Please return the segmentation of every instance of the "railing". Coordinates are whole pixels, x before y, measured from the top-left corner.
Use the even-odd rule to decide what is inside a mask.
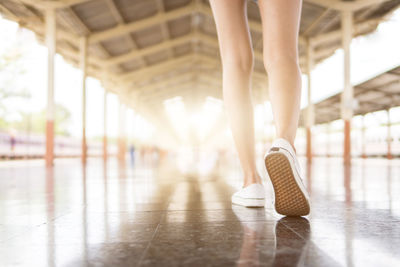
[[[11,135],[8,133],[0,131],[0,158],[6,159],[15,158],[43,158],[45,154],[46,141],[44,135],[36,134],[19,134]],[[77,157],[81,155],[81,140],[76,138],[59,136],[55,136],[54,151],[56,157]],[[92,141],[88,141],[88,156],[101,156],[103,152],[103,147],[101,142]],[[117,150],[117,146],[109,143],[108,150],[109,154],[116,154]]]

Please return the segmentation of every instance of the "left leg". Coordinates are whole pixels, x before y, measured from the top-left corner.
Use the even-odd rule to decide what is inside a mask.
[[[214,15],[218,37],[223,70],[223,97],[226,110],[233,137],[243,171],[244,177],[244,181],[243,188],[237,192],[232,197],[232,202],[239,205],[257,207],[262,207],[265,203],[265,192],[256,168],[254,141],[253,109],[250,90],[251,86],[251,75],[253,67],[253,53],[247,18],[246,0],[210,0],[210,4]]]
[[[247,18],[246,0],[210,0],[210,4],[214,15],[218,37],[223,70],[223,94],[224,102],[230,126],[244,175],[244,181],[243,188],[253,184],[258,184],[262,182],[257,172],[254,147],[254,136],[253,107],[251,99],[251,75],[253,68],[253,54]]]

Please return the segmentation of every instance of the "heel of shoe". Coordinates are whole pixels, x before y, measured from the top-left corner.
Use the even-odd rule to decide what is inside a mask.
[[[272,183],[274,189],[275,197],[274,205],[277,212],[282,215],[291,216],[304,216],[309,214],[310,210],[309,202],[307,198],[296,181],[295,174],[293,170],[294,166],[291,165],[287,156],[280,152],[276,152],[268,155],[265,159],[265,165]]]

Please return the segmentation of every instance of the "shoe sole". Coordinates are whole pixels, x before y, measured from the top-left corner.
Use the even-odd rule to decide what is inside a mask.
[[[275,209],[279,214],[289,216],[304,216],[309,214],[310,210],[309,203],[296,181],[291,164],[286,156],[278,151],[267,155],[265,159],[265,165],[273,186],[275,194]]]
[[[248,207],[264,207],[265,205],[265,199],[255,199],[247,198],[233,197],[232,199],[232,203],[238,205]]]

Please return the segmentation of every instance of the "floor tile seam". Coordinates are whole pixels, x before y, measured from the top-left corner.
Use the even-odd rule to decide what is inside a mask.
[[[309,240],[310,242],[310,238],[307,239],[302,236],[298,233],[291,227],[287,225],[284,223],[283,222],[283,226],[284,226],[288,229],[294,233],[302,239],[308,242]],[[311,238],[311,234],[310,232],[310,236]]]
[[[19,237],[27,233],[32,232],[37,228],[44,227],[42,226],[46,225],[50,223],[47,221],[42,223],[33,225],[23,225],[21,226],[29,228],[22,231],[24,232],[17,234],[16,234],[2,241],[0,241],[0,245],[11,240]],[[64,215],[59,215],[62,216]],[[55,220],[50,220],[53,221]]]
[[[66,246],[87,245],[91,246],[94,245],[103,245],[124,244],[142,244],[150,242],[151,241],[115,241],[111,242],[80,242],[62,243],[64,242],[58,243],[60,242],[52,243],[53,242],[47,243],[18,243],[7,244],[7,246],[18,247],[22,247],[39,246],[61,246],[59,247]],[[1,247],[5,245],[0,243],[0,247]]]
[[[34,228],[32,227],[38,227],[55,222],[55,220],[59,219],[59,218],[67,215],[72,213],[74,213],[70,211],[63,214],[59,215],[58,215],[53,218],[44,220],[43,222],[31,224],[0,224],[0,226],[18,226]]]
[[[165,222],[161,221],[160,224],[162,225],[172,223],[208,223],[214,223],[231,222],[249,223],[260,222],[277,222],[273,220],[254,220],[248,221],[228,220],[224,220],[212,221],[214,220],[208,221],[198,221],[194,220],[192,221],[175,221]]]
[[[231,224],[232,223],[240,224],[247,223],[251,223],[255,222],[260,223],[276,223],[276,221],[274,220],[255,221],[241,221],[235,220],[233,221],[177,221],[167,222],[163,222],[159,223],[162,225],[171,224],[221,224],[226,222]]]
[[[18,234],[16,234],[8,238],[1,241],[0,242],[0,248],[3,244],[4,245],[11,240],[17,238],[25,233],[29,231],[30,230],[25,230],[24,233]]]
[[[37,226],[45,225],[50,223],[54,223],[55,221],[61,217],[63,217],[73,213],[73,211],[68,211],[70,212],[67,212],[64,214],[57,216],[52,219],[45,222]],[[83,208],[82,209],[83,211]]]
[[[164,213],[156,227],[154,232],[145,249],[142,254],[142,255],[139,260],[138,265],[139,266],[141,266],[144,258],[146,256],[147,252],[149,249],[156,235],[158,230],[160,227],[161,223],[165,217],[166,216],[166,212],[164,210]]]
[[[135,212],[144,213],[156,212],[160,213],[164,213],[167,211],[164,209],[160,209],[158,210],[137,210],[127,211],[129,210],[123,211],[88,211],[87,209],[86,213],[89,214],[105,214],[105,213],[114,215],[117,214],[134,214]],[[72,211],[74,212],[69,212],[70,214],[77,213],[79,212],[77,211]],[[65,216],[66,214],[62,215],[58,216]],[[83,211],[78,211],[81,212]]]
[[[232,208],[228,208],[226,209],[173,209],[169,210],[169,209],[165,211],[171,212],[178,211],[230,211],[231,209]]]

